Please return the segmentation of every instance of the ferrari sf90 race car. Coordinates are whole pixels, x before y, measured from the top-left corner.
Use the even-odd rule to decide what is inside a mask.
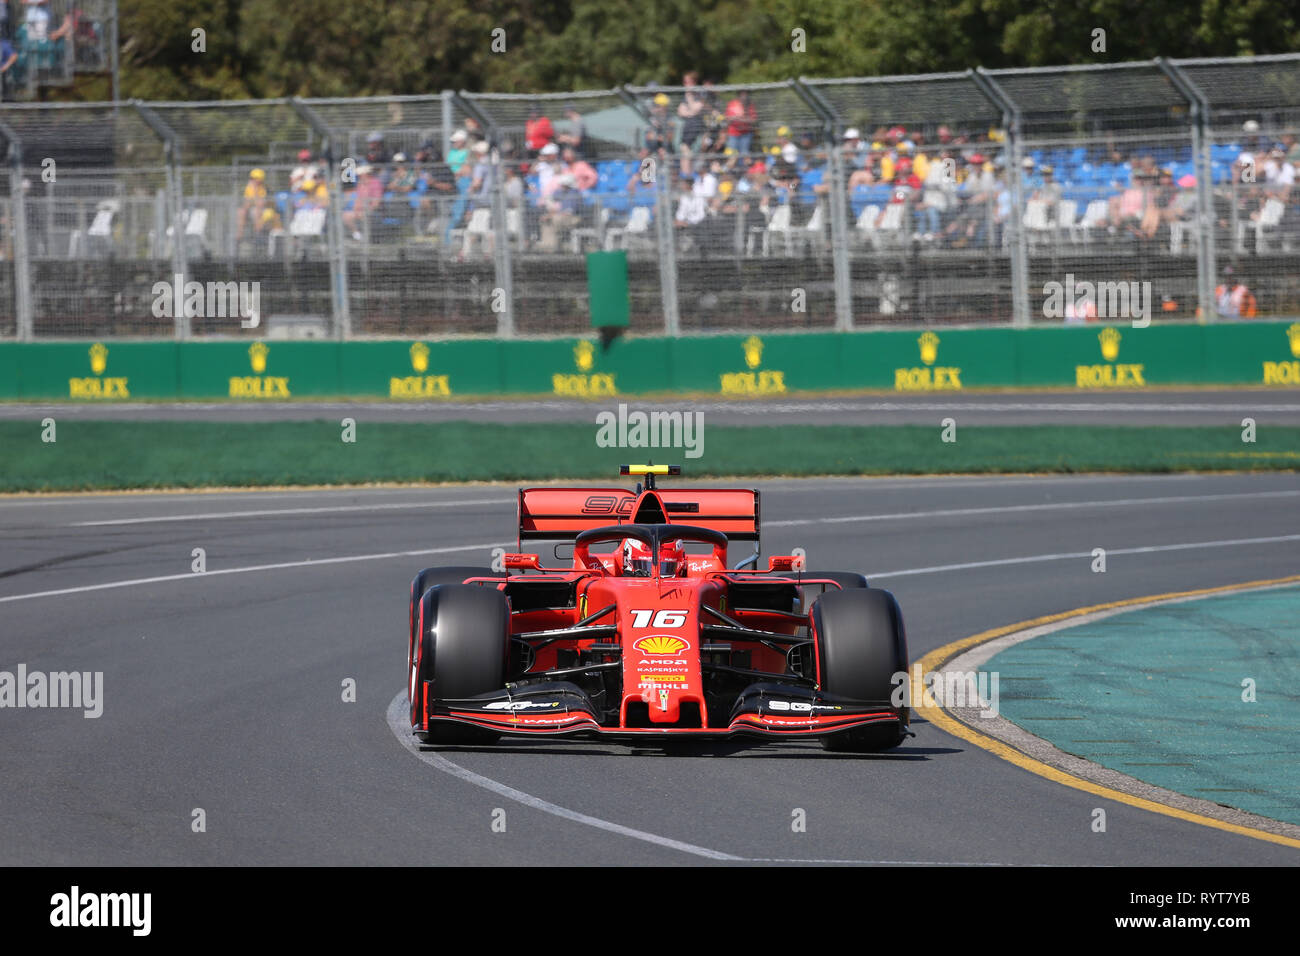
[[[504,556],[503,571],[477,567],[436,567],[419,571],[410,587],[408,685],[412,731],[428,744],[492,743],[502,735],[645,738],[819,738],[829,750],[874,751],[896,747],[908,734],[908,708],[891,702],[908,662],[903,619],[895,598],[851,571],[809,572],[796,555],[769,557],[766,569],[758,569],[760,512],[758,490],[656,488],[655,476],[680,474],[679,466],[623,465],[620,473],[645,477],[635,488],[522,488],[518,494],[518,550]],[[560,541],[549,550],[566,566],[543,566],[540,555],[523,550],[528,541]],[[729,549],[738,542],[753,542],[748,554],[731,566]]]

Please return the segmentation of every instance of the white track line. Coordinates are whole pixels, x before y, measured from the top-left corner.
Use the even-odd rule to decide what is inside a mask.
[[[387,720],[391,730],[406,749],[422,761],[443,772],[476,786],[534,809],[574,822],[663,847],[710,859],[724,861],[743,861],[745,858],[636,829],[565,808],[469,770],[434,752],[423,751],[411,733],[404,691],[398,693],[388,707]]]
[[[1005,513],[1068,510],[1084,508],[1173,504],[1189,502],[1247,498],[1300,497],[1300,490],[1277,491],[1134,498],[1001,506],[909,512],[872,514],[771,521],[763,522],[762,528],[802,526],[812,524],[832,524]]]
[[[505,505],[513,503],[507,498],[441,501],[437,502],[415,502],[360,505],[326,506],[202,513],[128,518],[77,522],[67,525],[67,527],[96,527],[199,520],[218,520],[234,518],[269,517],[309,514],[359,512],[390,510],[408,510],[475,505]]]
[[[889,572],[869,573],[865,575],[869,581],[878,579],[1020,564],[1072,559],[1093,558],[1093,552],[1083,552],[1048,554],[900,570]],[[1120,549],[1106,548],[1106,556],[1140,554],[1209,548],[1267,544],[1300,541],[1300,533],[1280,536],[1210,541]]]
[[[493,542],[449,547],[314,559],[159,576],[89,585],[0,597],[0,603],[110,589],[178,581],[196,581],[207,577],[358,562],[431,555],[514,546],[515,542]]]

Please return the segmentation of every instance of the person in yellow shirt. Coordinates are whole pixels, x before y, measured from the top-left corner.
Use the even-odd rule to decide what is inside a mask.
[[[267,190],[265,184],[265,171],[259,168],[253,168],[243,191],[243,197],[237,217],[236,230],[236,242],[242,239],[246,224],[255,228],[260,221],[267,202]]]

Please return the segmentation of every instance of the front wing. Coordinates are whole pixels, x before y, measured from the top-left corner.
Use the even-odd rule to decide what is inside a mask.
[[[429,725],[440,723],[484,728],[506,736],[587,736],[640,738],[673,736],[700,739],[719,739],[742,735],[768,738],[823,737],[860,727],[890,723],[906,727],[908,713],[886,701],[856,701],[816,692],[812,689],[776,683],[755,683],[738,693],[725,726],[701,727],[656,726],[628,727],[602,725],[591,699],[576,685],[556,680],[464,699],[433,699],[429,683],[423,685]]]

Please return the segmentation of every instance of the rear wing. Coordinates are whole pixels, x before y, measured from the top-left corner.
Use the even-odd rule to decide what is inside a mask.
[[[721,532],[734,541],[758,541],[760,537],[759,491],[752,489],[648,489],[638,495],[623,488],[531,488],[519,490],[518,509],[519,541],[572,539],[585,530],[623,523],[674,523],[708,528]]]

